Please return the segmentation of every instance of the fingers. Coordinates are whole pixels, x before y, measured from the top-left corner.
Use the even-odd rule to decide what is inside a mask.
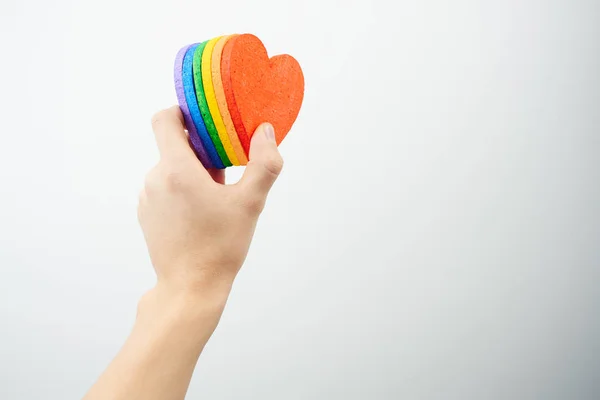
[[[181,112],[178,106],[173,107],[163,110],[155,114],[152,119],[152,125],[160,155],[162,159],[195,156],[189,144]]]
[[[258,207],[261,211],[269,191],[275,182],[281,171],[283,166],[283,160],[278,150],[272,125],[265,123],[258,127],[252,138],[249,161],[243,176],[239,183],[245,197],[252,202],[256,203]]]

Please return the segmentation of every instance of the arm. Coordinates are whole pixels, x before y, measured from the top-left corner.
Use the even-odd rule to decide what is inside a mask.
[[[259,215],[263,208],[269,191],[280,171],[283,164],[278,152],[271,125],[261,125],[252,139],[250,160],[242,179],[236,185],[224,185],[223,171],[207,171],[197,159],[189,145],[179,108],[174,107],[157,114],[153,119],[153,127],[161,157],[160,163],[147,175],[145,187],[140,196],[138,215],[157,277],[157,284],[139,301],[137,317],[132,332],[119,353],[87,394],[83,400],[115,399],[173,400],[184,398],[196,363],[206,343],[217,326],[235,277],[245,259]]]

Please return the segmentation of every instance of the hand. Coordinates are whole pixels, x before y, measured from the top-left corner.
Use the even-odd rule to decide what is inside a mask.
[[[160,154],[160,161],[147,175],[145,186],[140,195],[138,216],[158,279],[158,284],[176,291],[197,291],[219,286],[230,286],[246,257],[259,215],[262,211],[269,191],[282,169],[283,161],[278,151],[272,126],[268,124],[261,125],[252,138],[249,163],[241,180],[233,185],[224,185],[224,174],[222,170],[207,171],[197,158],[189,144],[179,107],[175,106],[156,114],[151,120]]]
[[[139,201],[138,216],[158,279],[156,287],[148,291],[139,302],[136,322],[129,337],[118,354],[85,396],[86,400],[107,399],[182,400],[185,396],[197,360],[218,323],[233,281],[245,259],[259,215],[263,209],[269,191],[281,171],[283,163],[278,151],[272,127],[268,124],[261,125],[252,137],[249,162],[241,181],[234,185],[224,185],[224,171],[207,171],[196,157],[189,144],[179,107],[174,107],[157,113],[152,121],[160,154],[160,162],[148,175]]]

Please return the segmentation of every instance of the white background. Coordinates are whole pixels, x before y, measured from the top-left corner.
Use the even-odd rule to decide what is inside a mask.
[[[136,218],[137,195],[145,173],[158,159],[149,123],[153,112],[176,103],[172,79],[172,63],[179,47],[223,34],[249,32],[259,35],[271,54],[290,52],[302,63],[306,81],[305,101],[296,125],[281,147],[286,164],[259,225],[249,257],[237,281],[221,323],[201,358],[187,397],[201,399],[593,399],[600,397],[600,210],[600,42],[600,4],[596,1],[434,1],[268,1],[0,1],[0,399],[79,399],[119,349],[133,323],[137,300],[155,281]],[[232,169],[229,179],[236,180],[241,171]]]

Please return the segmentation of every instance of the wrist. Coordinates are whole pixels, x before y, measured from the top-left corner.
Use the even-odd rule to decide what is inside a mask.
[[[188,298],[195,297],[222,297],[223,294],[228,294],[239,269],[226,264],[198,260],[197,256],[193,257],[183,255],[168,264],[162,263],[154,264],[158,280],[156,286],[163,292],[167,293],[171,297],[184,297]]]
[[[142,324],[150,323],[153,325],[174,323],[178,324],[195,325],[203,329],[214,330],[221,316],[231,289],[231,284],[226,282],[190,288],[184,288],[159,280],[155,286],[143,295],[138,304],[137,320]]]

